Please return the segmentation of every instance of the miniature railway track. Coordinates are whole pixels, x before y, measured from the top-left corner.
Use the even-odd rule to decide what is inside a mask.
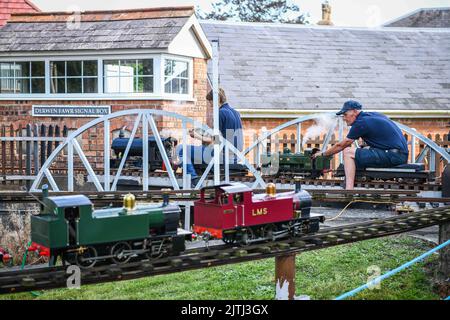
[[[329,189],[312,189],[305,187],[304,189],[311,194],[314,201],[333,202],[347,202],[357,200],[396,202],[397,203],[407,202],[428,203],[450,203],[450,198],[434,197],[426,197],[418,196],[418,191],[408,190],[370,190],[365,189],[355,190]],[[131,191],[139,201],[159,202],[162,201],[163,193],[169,193],[169,198],[173,201],[194,201],[198,199],[199,194],[199,190],[170,190],[165,191],[157,190],[140,191]],[[105,192],[91,191],[85,191],[83,192],[96,206],[119,205],[123,202],[123,196],[129,191],[109,191]],[[0,202],[19,202],[23,203],[30,202],[34,202],[42,196],[41,193],[31,193],[20,191],[0,192]],[[72,192],[58,192],[56,193],[50,192],[50,195],[72,195]],[[254,193],[264,193],[265,189],[255,189]],[[285,190],[278,190],[278,192],[285,192],[292,191],[290,188]],[[207,192],[206,197],[212,196]]]
[[[394,202],[413,202],[450,203],[450,198],[432,197],[424,197],[418,196],[418,191],[408,190],[372,190],[363,189],[357,190],[329,189],[319,189],[313,188],[311,189],[306,186],[304,189],[310,193],[315,201],[342,202],[356,200],[384,200]],[[145,191],[137,190],[139,191],[106,191],[102,192],[94,191],[87,191],[81,192],[85,195],[96,205],[101,205],[118,204],[122,203],[124,194],[128,192],[132,192],[138,201],[161,201],[164,193],[168,193],[171,200],[176,201],[193,201],[198,199],[199,190],[166,190],[168,191],[154,190]],[[0,202],[35,202],[43,195],[40,193],[30,193],[22,191],[0,191]],[[70,195],[75,194],[72,192],[50,192],[50,195]],[[254,193],[264,193],[265,189],[255,189]],[[278,192],[285,192],[292,191],[290,188],[285,190],[278,190]],[[209,196],[208,191],[205,195]]]
[[[374,189],[410,190],[411,191],[442,191],[442,184],[438,182],[420,183],[402,183],[394,181],[377,181],[375,180],[366,182],[358,181],[355,182],[355,187],[359,188]],[[306,186],[329,187],[344,187],[344,180],[335,178],[333,179],[312,179],[305,176],[302,180],[302,184]],[[294,177],[297,175],[293,174],[278,177],[268,176],[263,176],[264,182],[272,182],[278,184],[295,184]],[[123,181],[134,178],[138,179],[142,174],[142,170],[137,168],[124,168],[121,174],[122,180]],[[234,175],[230,172],[230,182],[237,182],[252,183],[256,180],[254,177],[247,175]],[[168,178],[167,172],[157,171],[148,173],[150,178]],[[62,168],[55,170],[58,172],[54,174],[55,179],[58,175],[67,176],[67,169]],[[103,175],[103,171],[98,169],[94,170],[97,175]],[[84,172],[84,168],[75,168],[75,173],[80,172]],[[118,169],[111,169],[111,175],[115,175]],[[177,179],[182,179],[181,175],[177,173]],[[208,175],[208,179],[212,179],[212,175]],[[139,187],[139,183],[136,181],[136,187]],[[0,181],[3,179],[0,176]]]
[[[169,257],[153,261],[145,260],[118,265],[105,265],[82,270],[81,275],[81,285],[123,280],[136,279],[137,278],[216,266],[292,254],[324,248],[342,244],[392,235],[450,222],[450,206],[382,219],[373,220],[366,222],[323,229],[319,232],[298,237],[240,247],[234,247],[225,245],[211,246],[207,249],[203,248],[189,249],[179,256]],[[70,275],[66,273],[66,268],[62,266],[54,267],[47,267],[40,266],[21,270],[8,270],[0,271],[0,293],[11,293],[36,290],[65,287],[67,279]]]
[[[442,187],[441,183],[432,182],[434,183],[401,183],[394,181],[371,181],[367,182],[355,181],[355,188],[380,189],[405,190],[414,191],[441,191]],[[313,179],[305,177],[301,180],[303,186],[332,187],[344,187],[344,180],[340,179]],[[295,184],[295,175],[289,175],[285,176],[274,177],[270,176],[263,176],[263,178],[266,183],[270,182],[278,184],[288,184],[292,185]],[[253,183],[256,179],[252,176],[238,175],[234,175],[230,174],[230,182],[236,182]],[[164,172],[153,172],[149,175],[152,177],[165,177],[168,175]],[[132,171],[128,171],[123,175],[129,177],[135,176],[136,172]],[[212,179],[211,175],[207,176]]]

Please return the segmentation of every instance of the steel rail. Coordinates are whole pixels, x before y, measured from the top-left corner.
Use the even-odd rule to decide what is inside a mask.
[[[81,275],[81,285],[135,279],[144,277],[178,272],[216,266],[275,257],[275,256],[293,254],[359,241],[393,235],[411,231],[431,226],[450,222],[450,207],[443,207],[404,215],[336,227],[325,228],[316,233],[287,239],[241,247],[221,245],[217,247],[211,246],[207,249],[189,249],[179,256],[169,257],[154,261],[145,260],[132,262],[121,265],[105,265],[82,270]],[[0,294],[65,287],[67,279],[71,274],[66,274],[66,267],[38,267],[22,270],[0,271]]]

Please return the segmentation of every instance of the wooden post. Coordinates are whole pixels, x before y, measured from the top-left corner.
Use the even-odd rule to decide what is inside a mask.
[[[450,246],[445,246],[447,247],[442,248],[439,255],[439,269],[440,273],[445,277],[443,278],[448,278],[450,274]],[[450,239],[450,223],[447,223],[439,225],[439,244],[441,244]]]
[[[10,174],[13,175],[15,174],[15,169],[16,169],[14,161],[15,150],[14,149],[14,141],[10,141]],[[10,137],[14,137],[14,127],[11,123],[10,128]]]
[[[26,143],[26,154],[25,158],[26,164],[26,175],[31,175],[31,141],[27,140]],[[27,124],[26,129],[26,135],[27,137],[31,137],[31,125],[29,124]],[[29,190],[31,186],[31,182],[27,178],[26,183],[27,190]]]
[[[41,151],[40,158],[40,166],[41,168],[44,164],[46,160],[46,141],[41,141],[40,146],[40,153]],[[41,124],[40,129],[40,137],[45,137],[46,135],[46,126],[43,124]],[[39,170],[37,168],[36,170],[36,175]]]
[[[6,156],[6,141],[2,141],[1,144],[1,155],[2,173],[3,179],[2,184],[6,184],[6,161],[7,163]],[[1,135],[2,137],[6,137],[6,128],[4,124],[1,129]]]
[[[38,150],[38,142],[37,140],[33,142],[33,149],[32,147],[33,153],[33,159],[34,169],[35,175],[37,175],[39,171],[39,167]],[[34,137],[38,137],[38,124],[34,124],[32,127]]]
[[[275,259],[275,272],[276,294],[276,299],[286,299],[293,300],[295,296],[295,253],[290,255],[276,256]]]
[[[23,142],[21,141],[19,141],[18,146],[18,154],[19,164],[18,162],[19,175],[23,175]],[[19,123],[18,136],[21,137],[23,136],[22,129],[22,125],[20,124]],[[21,181],[21,184],[23,184],[23,181]]]

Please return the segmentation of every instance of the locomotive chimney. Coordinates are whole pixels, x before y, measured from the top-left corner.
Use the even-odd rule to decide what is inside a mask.
[[[167,206],[169,203],[169,193],[171,190],[172,189],[165,188],[163,189],[161,189],[161,190],[163,194],[163,202],[162,206]]]
[[[295,185],[295,193],[299,193],[301,190],[301,177],[294,177]]]
[[[266,193],[268,196],[275,197],[276,195],[276,187],[274,183],[268,183],[266,187]]]
[[[43,200],[47,198],[48,198],[49,193],[48,192],[48,185],[46,184],[45,183],[42,187],[42,196]]]
[[[123,207],[127,210],[134,210],[136,205],[136,200],[134,195],[130,193],[126,194],[123,201]]]

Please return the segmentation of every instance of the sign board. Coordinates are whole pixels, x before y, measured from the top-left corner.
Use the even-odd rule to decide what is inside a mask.
[[[36,117],[99,117],[107,115],[111,113],[111,106],[109,105],[96,106],[82,105],[32,105],[32,115]]]

